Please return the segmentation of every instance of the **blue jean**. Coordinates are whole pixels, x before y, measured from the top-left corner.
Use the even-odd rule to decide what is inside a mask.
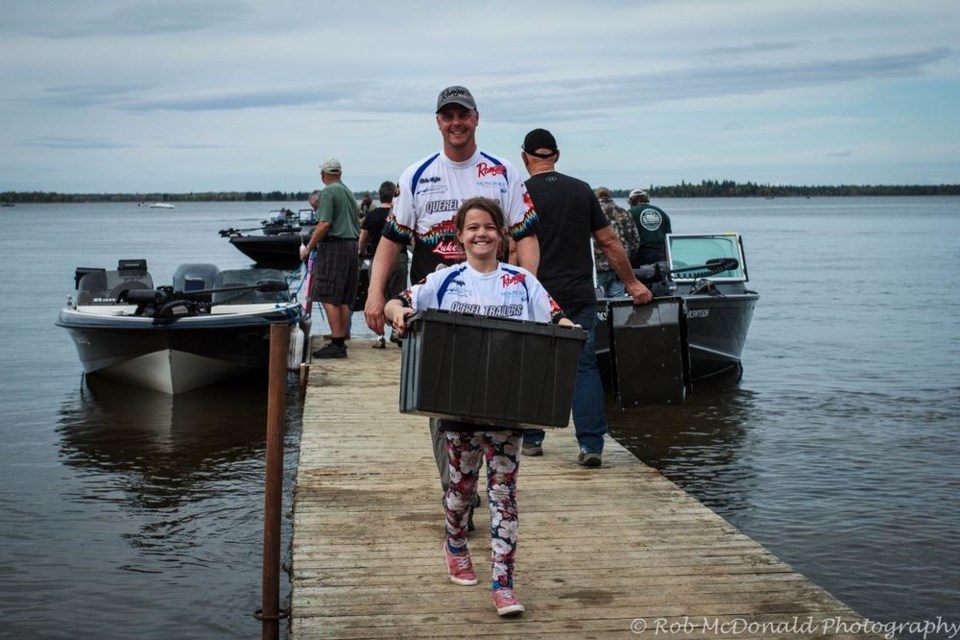
[[[607,431],[607,425],[604,413],[605,405],[605,394],[599,369],[596,360],[594,343],[595,339],[596,303],[564,310],[567,317],[587,331],[587,339],[580,353],[572,400],[572,409],[575,431],[581,452],[588,453],[602,453],[604,442],[603,438]],[[540,444],[544,441],[544,430],[526,430],[524,434],[524,443]]]
[[[624,283],[620,280],[613,270],[597,272],[597,279],[598,297],[609,297],[613,298],[622,297],[626,295],[625,287]]]

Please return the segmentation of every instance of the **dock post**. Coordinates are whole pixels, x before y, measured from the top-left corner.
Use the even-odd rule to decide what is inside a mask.
[[[279,640],[279,622],[282,617],[279,607],[279,587],[281,552],[281,524],[283,457],[283,437],[285,417],[285,390],[290,327],[282,324],[272,324],[270,336],[269,382],[267,412],[267,433],[265,455],[266,468],[265,481],[263,551],[262,578],[262,601],[258,617],[262,623],[262,640]]]

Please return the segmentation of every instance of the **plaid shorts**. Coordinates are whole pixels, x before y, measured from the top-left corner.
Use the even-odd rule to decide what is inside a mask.
[[[322,241],[317,248],[317,253],[311,278],[310,296],[313,301],[329,304],[353,306],[357,292],[359,272],[358,244],[356,240]]]

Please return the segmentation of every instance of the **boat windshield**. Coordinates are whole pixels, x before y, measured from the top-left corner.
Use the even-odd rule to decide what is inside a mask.
[[[708,261],[716,259],[733,258],[737,260],[738,267],[710,276],[711,281],[744,282],[748,280],[741,239],[737,233],[722,233],[720,234],[667,234],[667,256],[671,270],[691,266],[706,265]],[[673,280],[680,282],[695,279],[695,275],[678,272],[672,276]]]
[[[267,280],[285,281],[283,272],[273,269],[252,268],[248,269],[227,270],[221,271],[217,274],[214,289],[255,285],[259,282]],[[213,304],[256,304],[282,302],[288,301],[290,296],[288,291],[276,292],[262,292],[252,289],[245,291],[233,291],[217,292],[213,294]]]
[[[113,270],[91,269],[78,280],[77,287],[77,305],[117,305],[116,299],[123,290],[150,289],[154,288],[152,277],[147,271],[134,269]]]

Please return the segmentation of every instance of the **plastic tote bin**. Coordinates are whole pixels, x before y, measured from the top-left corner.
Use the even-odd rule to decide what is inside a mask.
[[[689,385],[689,358],[687,346],[684,301],[681,297],[655,298],[647,305],[634,305],[632,301],[610,302],[609,307],[610,345],[616,394],[620,405],[624,408],[650,404],[683,404]]]
[[[573,389],[579,355],[587,336],[582,329],[551,324],[494,318],[434,310],[426,310],[411,316],[403,342],[400,394],[400,410],[404,413],[413,413],[482,424],[538,428],[567,426],[570,416]]]

